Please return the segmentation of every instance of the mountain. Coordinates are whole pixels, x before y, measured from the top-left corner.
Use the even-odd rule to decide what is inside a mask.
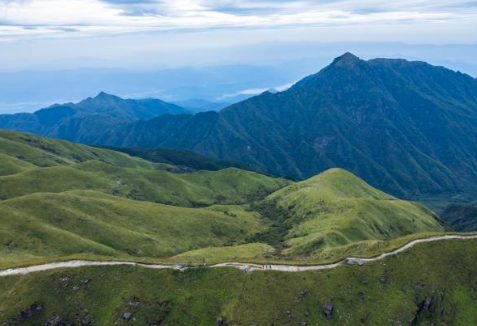
[[[181,107],[185,108],[193,113],[205,112],[210,111],[218,111],[232,104],[232,102],[215,102],[202,99],[190,99],[176,102],[173,103]]]
[[[365,61],[347,52],[318,73],[302,80],[286,91],[274,94],[267,92],[217,112],[207,112],[194,115],[164,116],[149,120],[123,124],[111,128],[95,140],[83,136],[75,137],[92,144],[125,147],[155,148],[160,147],[189,150],[224,160],[247,162],[262,164],[271,172],[300,179],[304,179],[333,167],[339,167],[351,171],[374,186],[401,197],[415,197],[477,192],[477,80],[467,75],[424,63],[395,59],[377,59]]]
[[[44,136],[69,140],[87,142],[94,139],[109,127],[125,122],[132,122],[138,120],[146,120],[166,114],[180,114],[189,113],[189,111],[174,104],[167,103],[157,99],[144,99],[138,100],[124,99],[102,92],[93,98],[88,98],[76,104],[70,103],[59,105],[57,104],[47,108],[39,110],[32,114],[25,113],[10,115],[0,115],[0,128],[33,133]]]

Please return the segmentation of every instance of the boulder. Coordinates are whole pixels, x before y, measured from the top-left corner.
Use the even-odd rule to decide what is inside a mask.
[[[66,325],[59,316],[54,316],[50,318],[49,318],[45,324],[45,326],[66,326]]]
[[[331,319],[333,314],[334,308],[332,304],[332,303],[329,303],[329,302],[322,305],[322,309],[323,315],[324,315],[326,319]]]
[[[126,312],[122,314],[122,318],[126,321],[127,321],[131,320],[132,316],[132,313],[128,312]]]
[[[20,312],[20,318],[22,319],[26,319],[31,317],[35,314],[41,313],[43,310],[43,306],[37,303],[34,303]]]

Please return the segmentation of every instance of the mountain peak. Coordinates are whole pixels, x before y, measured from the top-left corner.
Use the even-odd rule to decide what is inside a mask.
[[[109,94],[105,92],[101,91],[94,99],[117,99],[118,97],[114,95]]]
[[[358,57],[353,54],[349,52],[347,52],[341,56],[338,57],[334,60],[332,65],[338,66],[342,66],[351,67],[353,66],[360,61],[359,57]]]

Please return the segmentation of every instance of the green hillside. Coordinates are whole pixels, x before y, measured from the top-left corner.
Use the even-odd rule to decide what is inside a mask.
[[[39,192],[52,192],[57,193],[76,189],[87,190],[99,190],[109,194],[138,200],[162,203],[180,206],[204,206],[218,203],[227,204],[245,203],[251,200],[257,200],[278,189],[290,183],[283,179],[275,179],[238,169],[228,169],[215,172],[203,171],[187,174],[176,174],[163,171],[117,167],[112,165],[97,161],[89,161],[70,166],[61,166],[41,169],[0,177],[0,199],[8,199]]]
[[[0,129],[0,176],[2,176],[47,167],[70,165],[91,160],[97,160],[112,165],[120,167],[151,169],[161,169],[174,168],[166,164],[158,164],[118,152],[104,149],[100,149],[58,140],[53,140],[28,134],[13,132]]]
[[[97,255],[123,257],[127,256],[138,257],[169,257],[185,251],[207,247],[230,245],[243,242],[246,238],[264,229],[258,213],[246,212],[241,206],[213,206],[193,209],[124,199],[94,191],[72,191],[59,194],[35,194],[0,202],[0,238],[3,244],[0,248],[0,266],[11,261],[45,257],[59,257],[82,253]]]
[[[371,245],[373,240],[388,240],[419,232],[434,232],[445,231],[437,217],[430,211],[420,204],[399,200],[372,187],[354,175],[342,169],[331,169],[308,180],[291,185],[276,192],[267,197],[260,206],[262,212],[272,220],[276,226],[283,225],[285,230],[282,235],[285,248],[284,253],[291,255],[317,255],[324,257],[331,255],[333,250],[344,250],[345,247],[358,242],[366,241]]]
[[[58,270],[0,279],[0,324],[13,325],[50,325],[47,321],[60,321],[65,325],[205,325],[218,325],[218,319],[222,318],[225,325],[249,326],[254,325],[325,325],[354,326],[359,325],[468,326],[477,324],[477,312],[475,305],[477,294],[473,284],[477,284],[477,247],[475,241],[456,240],[422,244],[397,256],[389,257],[382,261],[359,266],[342,266],[333,270],[298,273],[268,272],[257,272],[247,275],[241,271],[227,268],[215,269],[196,269],[183,272],[150,270],[136,267],[96,267]]]
[[[330,262],[351,255],[369,256],[399,247],[412,239],[444,231],[438,219],[421,205],[399,200],[372,187],[346,170],[332,169],[305,181],[297,183],[235,168],[187,173],[173,165],[159,164],[113,151],[95,148],[18,133],[0,131],[0,156],[9,170],[7,175],[0,176],[0,240],[0,268],[36,261],[51,261],[77,255],[92,259],[126,259],[159,260],[173,262],[204,263],[231,261],[293,261],[303,263]]]
[[[110,150],[101,149],[7,131],[0,131],[0,162],[4,173],[0,177],[0,218],[2,225],[0,232],[0,266],[5,267],[28,260],[51,259],[78,254],[90,256],[167,258],[182,253],[208,247],[220,247],[246,243],[247,239],[266,228],[259,213],[246,209],[248,205],[289,184],[285,179],[269,177],[252,172],[232,168],[216,171],[200,171],[192,173],[182,173],[183,169],[171,165],[152,162]],[[252,250],[244,254],[255,257]]]

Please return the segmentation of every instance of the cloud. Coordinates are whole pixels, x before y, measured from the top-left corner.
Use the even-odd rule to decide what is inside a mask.
[[[72,37],[71,31],[75,31],[75,37],[86,37],[156,31],[169,31],[225,29],[276,28],[295,26],[348,26],[382,24],[440,23],[466,21],[477,21],[477,3],[463,0],[406,0],[393,2],[381,0],[356,1],[352,0],[327,0],[321,1],[301,0],[159,0],[12,0],[0,2],[0,40],[9,40],[30,37]]]

